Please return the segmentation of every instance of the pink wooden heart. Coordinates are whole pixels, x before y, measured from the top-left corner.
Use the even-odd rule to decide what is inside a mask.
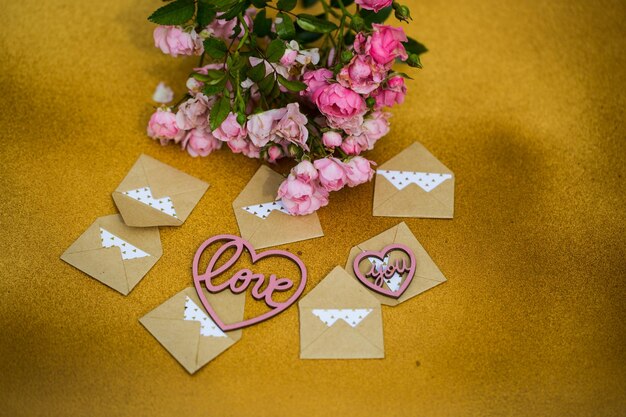
[[[306,268],[302,260],[292,253],[282,250],[271,250],[257,253],[249,242],[237,236],[231,235],[219,235],[206,240],[198,249],[194,257],[192,268],[195,287],[199,297],[208,314],[223,331],[229,331],[238,329],[262,322],[280,313],[292,305],[299,297],[305,288],[307,276]],[[231,267],[234,266],[247,248],[253,264],[262,259],[276,256],[286,258],[294,262],[300,270],[300,282],[294,293],[284,302],[274,301],[271,297],[274,291],[287,291],[293,287],[293,281],[287,278],[276,278],[275,274],[270,275],[269,282],[265,287],[265,276],[261,274],[256,274],[245,268],[234,273],[231,278],[220,284],[216,285],[211,282],[213,278],[228,272]],[[211,293],[217,293],[227,289],[236,294],[246,291],[253,282],[255,282],[251,291],[252,296],[257,300],[263,299],[271,309],[265,313],[253,318],[234,323],[224,323],[214,310],[206,298],[202,290],[203,286]],[[200,258],[204,250],[209,246],[218,241],[226,242],[213,254],[204,273],[199,275],[198,269]],[[235,248],[235,254],[219,268],[215,268],[220,256],[231,248]]]
[[[353,270],[356,277],[366,286],[372,290],[383,295],[394,298],[398,298],[403,294],[410,284],[415,274],[416,266],[416,261],[413,251],[405,245],[401,244],[393,244],[387,246],[380,251],[364,251],[358,254],[355,259],[353,265]],[[406,262],[402,261],[402,267],[397,260],[394,265],[388,265],[377,268],[373,265],[369,272],[363,275],[359,267],[360,263],[365,259],[372,257],[379,259],[382,265],[384,258],[391,252],[397,250],[404,252],[409,258],[410,265],[406,266]],[[384,287],[384,278],[389,278],[397,272],[400,275],[407,274],[400,286],[396,291],[392,291],[391,289]]]

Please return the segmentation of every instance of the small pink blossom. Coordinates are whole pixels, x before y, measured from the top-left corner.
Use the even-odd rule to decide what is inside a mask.
[[[374,170],[371,167],[371,162],[364,158],[360,156],[356,156],[344,164],[346,168],[347,174],[347,182],[349,187],[353,187],[371,180],[374,174]]]
[[[407,60],[408,56],[402,43],[408,40],[402,28],[398,28],[390,26],[377,24],[372,24],[373,32],[368,41],[367,53],[378,63],[384,65],[391,64],[394,59],[398,57],[403,60]]]
[[[179,55],[201,55],[204,51],[202,40],[194,30],[186,31],[180,26],[157,26],[154,30],[153,35],[156,47],[160,48],[163,53],[176,57]]]
[[[279,109],[275,109],[255,114],[249,117],[246,125],[249,137],[253,144],[258,147],[262,147],[271,141],[275,141],[276,137],[276,127],[277,123],[288,111],[284,108]]]
[[[182,143],[182,147],[193,157],[201,156],[204,157],[210,154],[211,152],[220,148],[222,144],[222,142],[216,139],[207,128],[194,128],[187,133]]]
[[[271,163],[275,163],[276,161],[284,156],[284,152],[282,148],[281,147],[277,145],[272,145],[274,146],[270,146],[267,152],[267,160]]]
[[[349,133],[358,130],[363,120],[363,116],[367,110],[366,103],[362,96],[349,89],[337,84],[331,84],[317,90],[314,95],[314,101],[318,108],[328,119],[328,124],[332,127],[342,129]]]
[[[356,140],[363,149],[370,150],[373,148],[375,143],[389,132],[389,124],[388,119],[391,115],[389,113],[377,112],[373,112],[368,118],[364,120],[361,131],[361,134],[355,137]]]
[[[289,103],[286,107],[286,112],[276,125],[276,135],[284,140],[295,144],[307,151],[309,150],[308,146],[306,142],[308,138],[309,131],[306,127],[308,120],[305,115],[300,112],[298,103]]]
[[[343,163],[335,158],[332,157],[328,158],[323,158],[314,161],[314,167],[318,170],[320,183],[328,191],[336,191],[341,189],[346,184],[347,178],[346,170]]]
[[[198,93],[195,97],[191,98],[180,105],[177,113],[176,114],[176,119],[177,125],[180,129],[187,130],[198,127],[203,127],[207,125],[209,113],[209,100],[204,94]]]
[[[305,215],[310,214],[318,210],[319,208],[328,204],[328,192],[316,182],[304,182],[292,173],[283,181],[279,187],[277,195],[287,210],[293,215]]]
[[[213,136],[222,141],[227,142],[238,139],[245,138],[247,134],[245,126],[240,125],[237,120],[237,116],[231,112],[229,114],[219,127],[213,131]]]
[[[292,174],[301,181],[307,184],[318,179],[318,172],[314,166],[311,162],[307,160],[303,160],[291,170],[291,174]]]
[[[243,137],[237,137],[227,142],[228,147],[230,148],[233,153],[241,153],[250,158],[260,158],[260,148],[251,143],[250,141]]]
[[[367,10],[371,10],[378,13],[381,9],[391,6],[394,0],[355,0],[356,4]]]
[[[349,64],[341,69],[337,77],[337,81],[343,86],[351,89],[357,93],[367,95],[376,89],[385,78],[387,71],[385,67],[375,62],[370,56],[364,55],[355,55]]]
[[[396,104],[403,104],[406,93],[406,86],[403,77],[399,76],[394,76],[387,81],[386,86],[378,89],[372,94],[376,101],[376,108],[379,109],[383,107],[390,107]]]
[[[176,122],[176,118],[169,108],[159,108],[151,117],[148,124],[147,131],[148,136],[154,139],[158,139],[162,145],[166,145],[169,141],[173,140],[177,143],[181,140],[181,132],[177,126]]]
[[[355,136],[348,136],[343,141],[341,145],[341,150],[349,155],[356,155],[360,154],[362,150],[362,146],[359,142]]]
[[[300,95],[306,96],[312,98],[316,91],[322,87],[329,85],[328,80],[333,77],[333,72],[325,68],[314,70],[305,72],[302,77],[302,81],[307,85],[307,89],[300,92]]]
[[[332,148],[342,145],[342,136],[339,132],[333,131],[328,131],[322,134],[322,141],[325,147]]]

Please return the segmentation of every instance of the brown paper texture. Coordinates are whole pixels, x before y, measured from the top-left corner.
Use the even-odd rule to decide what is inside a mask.
[[[142,154],[112,195],[116,205],[127,225],[137,227],[162,226],[181,226],[209,187],[207,183],[189,175],[146,155]],[[129,197],[122,193],[145,187],[149,187],[152,193],[153,198],[158,199],[166,197],[170,198],[176,212],[176,218],[148,205]]]
[[[337,266],[310,292],[299,301],[301,359],[349,359],[384,358],[384,348],[381,305],[379,301],[360,284],[350,277],[344,269]],[[372,309],[354,328],[345,321],[340,319],[336,320],[332,325],[328,325],[312,312],[319,309],[336,309],[340,310],[351,309]]]
[[[247,240],[257,249],[279,245],[324,236],[318,217],[316,213],[304,216],[292,216],[276,210],[270,212],[266,218],[260,218],[255,215],[244,210],[243,207],[271,202],[275,201],[277,189],[284,179],[281,175],[263,164],[257,171],[233,203],[233,208],[238,224],[241,237]]]
[[[61,256],[61,259],[126,296],[139,282],[158,260],[162,254],[162,250],[158,228],[136,228],[128,227],[122,220],[120,215],[116,214],[98,218]],[[100,227],[150,255],[145,257],[126,260],[122,259],[122,250],[118,247],[104,248],[102,242],[100,232]]]
[[[140,322],[179,363],[191,374],[197,371],[230,347],[240,339],[242,334],[241,330],[226,332],[226,337],[218,337],[201,335],[201,322],[184,319],[186,297],[190,298],[202,312],[206,314],[194,287],[188,287],[171,298],[141,318]],[[216,294],[205,293],[205,295],[218,315],[226,322],[240,321],[244,316],[245,294],[235,295],[227,292]]]
[[[382,233],[352,248],[349,254],[345,269],[354,280],[360,284],[353,271],[353,264],[354,260],[359,253],[369,250],[380,251],[386,246],[394,243],[398,243],[406,245],[413,251],[416,261],[416,268],[415,275],[412,281],[401,297],[396,299],[379,294],[372,291],[372,295],[378,299],[382,304],[393,306],[397,305],[438,285],[446,281],[446,277],[442,273],[426,251],[412,233],[406,224],[403,222]]]
[[[453,173],[424,147],[421,143],[415,142],[397,155],[378,167],[376,171],[385,170],[423,172],[449,174],[453,175],[451,179],[445,181],[429,192],[425,191],[416,184],[410,184],[400,191],[384,177],[377,173],[375,183],[373,206],[373,216],[400,217],[443,218],[453,218],[454,208],[454,183],[455,179]]]

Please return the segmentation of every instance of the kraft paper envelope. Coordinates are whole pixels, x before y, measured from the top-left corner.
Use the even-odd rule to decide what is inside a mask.
[[[373,216],[401,217],[446,218],[452,218],[454,210],[454,174],[444,165],[419,143],[415,142],[390,160],[378,167],[376,174],[373,204]]]
[[[126,226],[120,215],[116,214],[98,218],[61,256],[61,259],[126,296],[132,290],[162,255],[162,250],[158,228],[134,228]]]
[[[205,192],[209,185],[203,181],[182,172],[170,166],[160,162],[146,155],[142,154],[112,195],[116,205],[127,225],[137,227],[162,226],[178,226],[182,225]]]
[[[141,318],[140,322],[179,363],[190,373],[194,373],[238,341],[242,334],[241,330],[223,332],[211,319],[207,314],[198,297],[194,287],[188,287],[171,298]],[[227,292],[216,294],[204,293],[218,315],[227,322],[241,321],[244,313],[245,294],[234,295]]]
[[[406,224],[403,222],[366,241],[359,244],[351,249],[346,265],[346,269],[356,282],[360,283],[354,274],[353,269],[353,264],[354,260],[358,254],[364,251],[379,251],[390,244],[397,243],[403,244],[407,246],[413,251],[416,261],[416,269],[414,277],[404,293],[397,299],[379,294],[372,291],[372,294],[383,304],[391,306],[395,306],[440,284],[446,281],[446,277],[442,273],[419,242],[412,233]],[[369,261],[366,260],[362,262],[364,264]]]
[[[299,356],[303,359],[345,359],[384,358],[383,328],[380,302],[368,291],[351,277],[343,268],[337,266],[308,294],[299,301],[301,352]]]
[[[316,213],[304,216],[290,216],[280,202],[275,200],[277,189],[285,178],[268,167],[263,165],[257,171],[232,204],[239,227],[241,237],[247,240],[257,249],[324,236],[318,217]]]

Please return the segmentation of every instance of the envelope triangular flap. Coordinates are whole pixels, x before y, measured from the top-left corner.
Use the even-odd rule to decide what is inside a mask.
[[[80,252],[70,252],[69,249],[61,256],[61,259],[94,278],[104,284],[125,295],[129,293],[132,288],[129,284],[127,279],[126,272],[121,256],[120,249],[116,247],[106,248],[101,248],[98,250],[91,250]]]
[[[123,222],[121,215],[117,214],[102,217],[97,220],[99,227],[103,228],[125,241],[148,253],[152,256],[159,257],[162,255],[162,249],[158,227],[139,228],[129,227]]]
[[[276,200],[276,193],[280,185],[285,178],[265,165],[261,165],[245,187],[233,202],[233,209],[240,209],[245,206],[264,203]]]
[[[349,308],[351,309],[380,307],[380,302],[362,285],[353,279],[343,268],[336,266],[322,281],[299,302],[300,307],[305,307],[325,309]]]
[[[417,142],[414,143],[389,160],[378,167],[378,170],[387,170],[404,171],[421,172],[444,173],[452,174],[452,172],[423,146]]]
[[[327,329],[322,335],[307,346],[303,346],[300,357],[304,359],[349,359],[372,358],[384,358],[384,350],[374,344],[359,332],[357,332],[346,323],[342,321],[338,321],[332,326]]]
[[[90,225],[88,229],[83,232],[70,246],[64,253],[61,258],[63,259],[63,256],[67,254],[102,249],[102,243],[100,233],[100,227],[98,219]]]
[[[139,227],[164,226],[179,226],[183,224],[182,217],[176,218],[171,216],[133,199],[117,191],[112,194],[113,199],[125,222],[128,226]]]

